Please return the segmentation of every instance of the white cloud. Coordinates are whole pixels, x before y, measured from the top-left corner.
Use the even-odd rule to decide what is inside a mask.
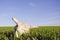
[[[30,1],[29,6],[34,7],[36,6],[36,4],[31,2]]]

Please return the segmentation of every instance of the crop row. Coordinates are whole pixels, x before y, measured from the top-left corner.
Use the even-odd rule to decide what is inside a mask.
[[[47,27],[41,27],[43,28],[39,27],[41,28],[35,28],[30,30],[30,33],[26,33],[19,36],[18,38],[16,37],[14,32],[12,31],[10,31],[0,32],[0,40],[60,40],[60,27],[49,27],[51,28]]]

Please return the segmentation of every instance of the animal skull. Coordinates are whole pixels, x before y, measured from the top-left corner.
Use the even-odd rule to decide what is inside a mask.
[[[14,26],[14,30],[16,33],[17,38],[18,36],[18,31],[20,34],[21,35],[25,33],[28,33],[31,27],[31,26],[24,24],[18,21],[17,19],[13,18],[12,19],[16,24],[15,28]]]

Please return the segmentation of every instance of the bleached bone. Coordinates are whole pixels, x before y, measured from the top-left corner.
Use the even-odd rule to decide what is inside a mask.
[[[16,33],[17,38],[18,36],[18,31],[20,34],[21,35],[25,33],[28,33],[30,29],[34,28],[36,28],[26,24],[24,24],[18,21],[17,19],[13,18],[12,19],[16,24],[15,28],[14,26],[14,30]]]
[[[12,17],[12,19],[17,25],[20,24],[21,24],[16,18]]]

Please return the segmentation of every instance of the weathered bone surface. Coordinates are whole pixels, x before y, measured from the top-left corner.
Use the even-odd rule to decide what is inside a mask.
[[[17,38],[18,36],[18,31],[22,36],[22,34],[27,33],[28,33],[31,28],[36,28],[34,27],[29,26],[31,25],[24,24],[20,22],[15,18],[12,18],[12,19],[16,24],[15,28],[14,26],[14,30],[16,33]]]
[[[12,17],[12,19],[17,25],[20,24],[21,24],[16,18]]]

